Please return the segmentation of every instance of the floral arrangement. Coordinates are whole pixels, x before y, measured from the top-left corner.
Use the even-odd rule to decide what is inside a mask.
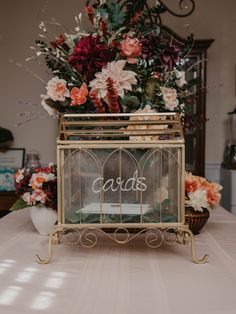
[[[135,112],[149,106],[151,110],[159,112],[172,112],[187,113],[189,107],[196,100],[191,90],[194,80],[187,82],[185,75],[189,60],[188,55],[193,44],[193,37],[189,35],[187,47],[178,47],[171,38],[167,36],[160,25],[153,23],[152,18],[161,13],[162,7],[158,2],[152,7],[145,5],[146,1],[99,0],[92,4],[88,0],[85,8],[85,12],[91,25],[90,30],[84,30],[82,23],[82,14],[75,18],[77,25],[73,34],[63,33],[55,37],[50,34],[47,28],[47,22],[43,21],[39,26],[41,30],[40,39],[36,41],[37,46],[36,53],[37,57],[43,54],[47,65],[52,71],[53,76],[46,85],[46,93],[42,96],[42,106],[46,109],[50,116],[56,116],[61,113],[108,113]],[[190,70],[194,70],[192,65]]]
[[[30,206],[43,204],[44,206],[52,208],[55,210],[57,209],[57,186],[56,167],[54,164],[50,163],[48,167],[32,169],[28,169],[24,168],[17,171],[15,175],[15,186],[16,194],[18,194],[24,202],[25,206]]]
[[[203,207],[209,210],[214,208],[219,204],[221,197],[220,191],[222,188],[222,186],[216,183],[209,181],[202,177],[193,175],[190,173],[186,172],[185,177],[185,207],[192,207],[196,211],[203,211]]]

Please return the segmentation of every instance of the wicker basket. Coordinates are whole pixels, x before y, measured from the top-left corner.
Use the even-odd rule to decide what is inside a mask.
[[[196,211],[191,207],[185,207],[185,223],[189,225],[189,229],[192,231],[194,235],[199,234],[200,230],[204,227],[209,217],[209,211],[205,208],[203,208],[203,212],[197,211]]]

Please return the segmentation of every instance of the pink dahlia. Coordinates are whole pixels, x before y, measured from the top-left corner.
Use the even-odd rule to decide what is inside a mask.
[[[106,64],[112,60],[114,56],[114,52],[111,48],[103,44],[99,43],[99,38],[92,35],[88,35],[90,36],[83,37],[78,41],[74,48],[72,55],[68,58],[68,63],[74,67],[79,73],[88,78],[92,77],[94,73],[99,72]]]

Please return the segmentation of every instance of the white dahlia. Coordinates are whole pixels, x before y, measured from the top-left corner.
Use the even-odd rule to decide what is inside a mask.
[[[132,85],[138,84],[137,83],[137,81],[135,77],[136,73],[132,71],[125,70],[123,69],[127,61],[123,60],[118,60],[120,61],[113,61],[109,63],[103,68],[102,67],[102,71],[95,74],[95,79],[90,82],[90,87],[92,87],[92,91],[97,91],[98,93],[98,97],[101,98],[105,98],[107,95],[107,79],[110,78],[112,79],[114,83],[114,87],[117,91],[118,95],[122,98],[124,97],[124,91],[127,90],[131,91],[132,89]]]

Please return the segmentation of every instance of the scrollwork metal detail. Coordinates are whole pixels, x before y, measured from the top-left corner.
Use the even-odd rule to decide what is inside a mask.
[[[64,230],[64,234],[62,235],[60,240],[68,244],[79,244],[81,241],[81,234],[79,229],[73,228],[68,228]]]
[[[187,228],[188,227],[184,225],[180,227],[176,227],[161,229],[157,227],[140,228],[140,231],[134,234],[130,234],[129,230],[125,227],[117,227],[111,235],[103,230],[104,229],[92,227],[86,228],[81,229],[76,227],[70,228],[66,228],[58,230],[54,230],[52,234],[49,236],[48,249],[48,257],[44,259],[37,255],[36,258],[37,262],[41,264],[46,264],[50,262],[52,257],[52,243],[53,237],[57,236],[58,242],[63,242],[69,244],[79,244],[86,248],[91,248],[95,246],[98,242],[98,238],[97,234],[99,231],[115,242],[121,244],[129,243],[128,242],[142,234],[144,234],[144,240],[147,246],[151,248],[159,248],[162,244],[171,245],[177,243],[184,245],[188,245],[190,242],[192,260],[198,264],[202,264],[206,262],[208,258],[207,254],[201,259],[197,259],[196,255],[195,244],[195,240],[191,230]]]
[[[145,235],[145,241],[146,245],[152,248],[157,248],[161,246],[163,242],[163,235],[162,231],[158,229],[153,228],[148,230],[147,231]]]
[[[80,243],[83,247],[90,248],[94,247],[97,243],[98,241],[96,233],[94,231],[96,230],[92,228],[88,228],[90,229],[86,229],[81,232]]]
[[[158,0],[157,3],[158,1],[163,8],[163,11],[167,12],[176,17],[186,17],[190,15],[194,12],[195,8],[195,1],[193,0],[179,0],[179,4],[178,5],[180,9],[181,10],[186,12],[182,13],[179,13],[175,12],[171,9],[165,4],[164,4],[163,0]]]
[[[130,237],[129,231],[126,228],[120,227],[116,229],[113,235],[114,238],[110,237],[111,238],[116,242],[122,244],[127,243],[129,241]],[[123,239],[121,239],[117,236],[120,234],[121,231],[122,233]]]
[[[177,237],[176,233],[174,229],[165,229],[163,233],[163,242],[167,245],[172,245],[176,243],[177,241]]]
[[[180,12],[175,11],[166,4],[166,0],[157,0],[155,5],[150,5],[148,0],[117,0],[117,5],[118,3],[121,9],[128,17],[130,13],[133,14],[140,12],[144,13],[145,16],[148,23],[153,25],[157,27],[162,24],[161,15],[167,12],[173,16],[181,18],[186,17],[190,15],[194,12],[195,8],[195,0],[175,0],[178,5]],[[107,7],[106,1],[96,0],[92,0],[88,2],[93,5],[95,9],[99,6]],[[124,21],[124,26],[127,26],[128,19]]]

